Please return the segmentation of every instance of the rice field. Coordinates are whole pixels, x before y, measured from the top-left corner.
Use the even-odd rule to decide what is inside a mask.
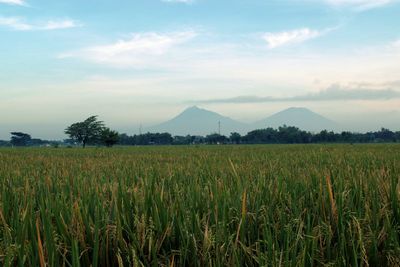
[[[48,148],[0,149],[0,266],[400,266],[400,144],[381,144],[376,145],[288,145],[242,146],[124,147],[117,148],[59,149]]]

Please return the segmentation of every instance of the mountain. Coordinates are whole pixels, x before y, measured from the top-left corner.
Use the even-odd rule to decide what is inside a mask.
[[[284,125],[291,126],[295,126],[303,130],[318,132],[322,130],[338,130],[339,128],[335,122],[324,117],[306,108],[290,108],[277,113],[267,118],[250,125],[236,121],[228,117],[223,116],[217,113],[194,106],[189,108],[188,108],[174,118],[170,120],[155,126],[147,128],[146,131],[153,132],[168,132],[174,135],[207,135],[213,133],[218,133],[219,129],[219,122],[221,126],[221,134],[228,135],[232,132],[238,132],[242,134],[246,134],[249,131],[256,129],[261,129],[269,127],[276,128]]]
[[[200,108],[196,106],[194,106],[185,110],[180,114],[174,118],[168,121],[146,129],[151,132],[168,132],[174,135],[206,135],[219,132],[219,122],[220,124],[221,134],[228,135],[232,132],[238,132],[242,134],[245,134],[248,127],[246,124],[236,121],[228,117],[223,116],[217,113]]]
[[[338,125],[334,122],[306,108],[298,108],[292,107],[277,113],[265,119],[259,121],[254,124],[252,128],[258,129],[270,127],[277,128],[284,125],[291,126],[295,126],[303,130],[315,132],[323,130],[334,130],[338,129]]]

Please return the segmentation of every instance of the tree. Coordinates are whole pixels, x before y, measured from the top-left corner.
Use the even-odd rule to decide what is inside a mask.
[[[386,142],[389,141],[395,141],[396,139],[396,134],[388,129],[382,127],[380,131],[375,133],[375,137],[378,139],[380,139]]]
[[[297,143],[307,143],[311,142],[311,137],[312,137],[310,133],[303,131],[302,132],[299,128],[292,126],[288,126],[284,125],[284,126],[278,128],[278,139],[280,143],[292,143],[290,144]]]
[[[243,141],[250,144],[268,144],[277,143],[278,141],[278,133],[275,129],[271,128],[266,128],[268,129],[262,129],[254,130],[248,133],[247,134],[247,135],[242,138],[242,142]]]
[[[118,144],[123,145],[134,145],[134,141],[132,136],[128,136],[126,133],[122,133],[121,135],[120,133],[118,140],[119,138]]]
[[[211,135],[207,135],[205,139],[208,144],[225,144],[227,142],[228,138],[226,136],[218,134],[209,134]]]
[[[104,126],[103,122],[97,120],[97,116],[91,116],[84,121],[75,123],[66,128],[65,133],[69,135],[71,139],[72,139],[82,144],[82,147],[85,148],[87,144],[91,143],[95,143],[100,140],[101,136]]]
[[[231,143],[235,144],[239,144],[241,141],[241,136],[240,134],[236,132],[232,132],[229,138]]]
[[[10,141],[13,146],[27,146],[31,140],[31,136],[28,134],[20,132],[11,132],[12,138],[11,136],[11,141]]]
[[[101,133],[101,139],[102,143],[108,147],[111,147],[119,142],[119,133],[116,131],[111,130],[111,129],[106,127],[105,129],[104,127]]]

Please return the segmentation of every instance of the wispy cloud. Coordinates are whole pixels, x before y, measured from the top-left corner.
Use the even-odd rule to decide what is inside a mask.
[[[396,48],[400,48],[400,39],[398,40],[397,40],[393,42],[392,42],[390,46],[393,48],[398,49]]]
[[[0,26],[4,26],[12,29],[18,31],[45,31],[50,30],[65,29],[79,27],[82,25],[74,20],[67,19],[61,20],[50,20],[46,22],[42,23],[27,23],[24,19],[17,17],[0,17]]]
[[[267,43],[269,48],[272,49],[279,47],[288,45],[301,43],[318,37],[322,35],[325,31],[320,31],[307,28],[303,28],[299,29],[273,33],[269,32],[264,34],[262,37]]]
[[[73,20],[62,20],[60,21],[49,21],[45,24],[41,26],[41,29],[39,26],[39,29],[46,30],[65,29],[79,27],[83,25]]]
[[[12,30],[25,31],[32,30],[33,26],[29,24],[23,22],[20,18],[12,17],[0,17],[0,26],[4,26],[14,29]]]
[[[21,0],[0,0],[0,5],[1,3],[4,4],[15,5],[24,6],[26,5],[25,1]]]
[[[384,6],[399,1],[397,0],[326,0],[324,1],[331,5],[337,7],[349,7],[354,8],[361,11],[370,9]]]
[[[348,86],[354,87],[361,88],[366,88],[378,90],[383,88],[387,88],[396,89],[400,90],[400,80],[394,80],[390,81],[387,81],[379,83],[367,82],[362,82],[352,83]]]
[[[350,88],[346,88],[339,85],[333,85],[326,89],[316,93],[295,96],[283,97],[269,97],[247,96],[241,96],[232,98],[218,99],[214,99],[195,101],[190,101],[190,103],[201,103],[205,104],[218,103],[229,103],[233,104],[254,103],[277,102],[290,102],[313,101],[335,101],[358,100],[381,100],[400,99],[400,91],[389,89],[383,89],[379,90],[375,89],[364,89],[360,88],[356,89]]]
[[[146,33],[136,33],[132,35],[132,37],[126,40],[119,40],[114,43],[106,45],[102,45],[85,48],[79,51],[75,52],[61,54],[59,58],[64,58],[73,57],[82,58],[89,61],[97,63],[109,64],[115,66],[120,66],[145,67],[156,62],[158,57],[161,57],[167,54],[174,48],[194,38],[197,34],[196,31],[188,31],[161,33],[150,32]]]
[[[338,82],[348,85],[352,82],[382,82],[390,80],[398,80],[400,52],[387,52],[389,43],[368,51],[351,50],[332,54],[315,50],[290,49],[281,53],[274,50],[267,51],[252,39],[244,45],[237,43],[230,43],[213,39],[206,33],[190,30],[170,32],[148,32],[125,35],[120,40],[98,43],[75,50],[67,50],[57,56],[62,59],[67,60],[71,59],[93,63],[101,67],[121,69],[129,69],[133,76],[146,69],[146,76],[153,85],[160,83],[153,78],[162,76],[172,80],[160,82],[169,85],[172,91],[182,91],[181,102],[190,99],[203,99],[208,95],[214,99],[242,95],[244,90],[250,95],[274,95],[277,89],[287,93],[300,88],[307,88],[314,90],[328,87],[332,84]],[[382,85],[373,88],[365,87],[369,89],[396,88]],[[348,88],[363,88],[352,85]]]

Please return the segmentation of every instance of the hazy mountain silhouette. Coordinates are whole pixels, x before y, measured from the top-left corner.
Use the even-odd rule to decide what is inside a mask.
[[[253,124],[253,128],[265,128],[269,127],[276,128],[283,125],[292,126],[296,126],[302,130],[311,131],[331,130],[335,130],[339,127],[335,122],[324,117],[306,108],[298,108],[292,107],[277,113],[265,119],[259,121]]]
[[[335,122],[324,117],[306,108],[289,108],[257,122],[252,124],[248,124],[237,121],[230,118],[208,110],[193,106],[185,110],[174,118],[161,124],[150,127],[145,130],[152,132],[168,132],[174,135],[205,135],[213,133],[218,133],[219,129],[219,121],[221,125],[221,134],[228,135],[232,132],[238,132],[242,134],[246,134],[249,131],[256,129],[261,129],[269,127],[276,128],[284,125],[291,126],[295,126],[303,130],[316,132],[323,130],[337,130],[338,126]]]
[[[215,112],[210,111],[194,106],[185,110],[180,114],[171,120],[149,128],[147,130],[151,132],[168,132],[174,135],[207,135],[213,133],[218,133],[219,129],[219,122],[221,126],[221,134],[228,135],[232,132],[238,132],[244,134],[249,127],[245,124],[234,120],[228,117],[223,116]]]

